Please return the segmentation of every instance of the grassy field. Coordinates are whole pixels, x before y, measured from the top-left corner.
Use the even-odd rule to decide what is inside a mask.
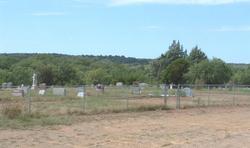
[[[38,95],[38,90],[33,90],[31,91],[23,97],[16,97],[12,96],[13,89],[4,89],[0,90],[0,127],[23,127],[35,125],[71,124],[76,120],[79,115],[84,115],[106,113],[113,113],[135,111],[157,110],[166,109],[175,109],[177,105],[177,101],[178,97],[176,95],[177,90],[175,89],[169,91],[170,97],[168,95],[166,105],[164,102],[164,91],[160,88],[155,86],[153,87],[146,87],[141,90],[141,94],[132,94],[132,87],[106,87],[104,93],[95,90],[95,88],[89,87],[86,88],[86,92],[87,96],[83,98],[77,97],[77,88],[66,88],[66,96],[54,96],[52,93],[52,88],[48,88],[44,96]],[[228,89],[218,88],[216,87],[208,89],[205,87],[203,88],[193,88],[193,97],[180,96],[180,108],[187,108],[211,106],[250,105],[250,89],[246,88]]]

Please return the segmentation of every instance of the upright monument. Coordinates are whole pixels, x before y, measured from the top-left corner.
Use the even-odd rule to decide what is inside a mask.
[[[35,72],[32,77],[32,81],[33,79],[32,84],[32,85],[31,89],[34,90],[37,86],[37,76]]]

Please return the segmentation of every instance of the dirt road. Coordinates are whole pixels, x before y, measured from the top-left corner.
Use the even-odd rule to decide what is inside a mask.
[[[202,148],[236,148],[234,147],[245,148],[250,147],[250,107],[225,107],[221,108],[217,107],[210,107],[212,108],[194,109],[190,109],[178,111],[161,111],[137,113],[127,113],[103,115],[98,115],[83,117],[81,122],[70,126],[36,127],[30,129],[22,130],[8,129],[0,130],[0,148],[18,147],[23,148],[33,147],[42,148],[79,148],[88,147],[92,148],[96,147],[113,148],[156,148],[161,147],[180,148],[178,147],[191,148],[195,147]]]

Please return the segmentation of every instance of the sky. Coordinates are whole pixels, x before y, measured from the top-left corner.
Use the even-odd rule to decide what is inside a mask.
[[[156,58],[167,51],[169,46],[173,40],[179,40],[188,51],[197,45],[211,58],[215,57],[220,58],[227,62],[234,63],[250,63],[250,0],[0,0],[0,53],[58,53],[74,55],[123,55],[128,57],[147,58]]]

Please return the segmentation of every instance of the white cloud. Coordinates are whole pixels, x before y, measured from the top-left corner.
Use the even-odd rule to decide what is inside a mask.
[[[216,5],[231,4],[235,3],[250,2],[250,0],[111,0],[111,4],[109,5],[114,6],[126,5],[139,4],[157,4],[181,4],[179,5],[183,4],[198,5]]]
[[[62,16],[66,14],[63,12],[35,12],[37,13],[32,13],[33,16]]]
[[[213,29],[212,31],[219,32],[250,32],[250,26],[236,26],[238,27],[232,26],[225,26],[217,29]]]

